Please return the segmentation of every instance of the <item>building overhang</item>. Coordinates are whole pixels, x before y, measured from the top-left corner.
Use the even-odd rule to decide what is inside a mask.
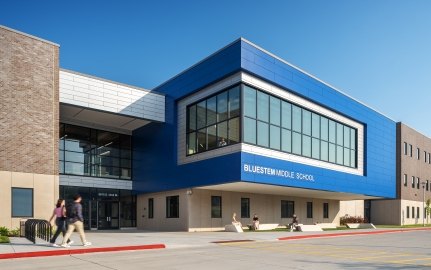
[[[120,133],[131,134],[133,130],[141,127],[153,121],[144,119],[131,116],[108,112],[64,103],[60,103],[60,122],[79,125],[101,129],[106,129]]]
[[[327,191],[323,190],[317,190],[301,188],[282,186],[264,184],[247,182],[242,181],[240,182],[235,182],[223,184],[196,187],[196,189],[203,189],[210,190],[225,191],[247,193],[252,193],[274,195],[297,197],[306,198],[324,199],[331,200],[339,200],[343,201],[348,200],[357,200],[376,199],[380,199],[381,197],[370,196],[362,194],[347,193]]]

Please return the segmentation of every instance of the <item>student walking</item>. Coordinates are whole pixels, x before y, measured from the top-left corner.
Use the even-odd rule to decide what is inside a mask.
[[[65,247],[66,248],[71,246],[67,243],[67,242],[75,229],[79,233],[83,246],[90,246],[92,242],[87,242],[84,231],[83,224],[82,206],[81,203],[82,197],[79,195],[75,195],[73,204],[66,210],[66,214],[68,219],[68,227],[67,232],[65,236],[61,245],[61,247]]]
[[[60,246],[55,243],[58,236],[62,233],[64,239],[66,232],[66,225],[67,227],[66,217],[65,200],[61,199],[58,199],[56,206],[53,211],[53,213],[50,219],[49,218],[49,223],[51,223],[55,216],[55,224],[57,227],[56,231],[52,238],[51,237],[50,244],[54,247],[58,247]],[[69,239],[66,243],[70,245],[74,242]]]

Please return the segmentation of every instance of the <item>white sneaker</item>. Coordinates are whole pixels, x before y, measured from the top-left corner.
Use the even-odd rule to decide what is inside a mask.
[[[67,243],[69,246],[73,244],[74,242],[75,241],[71,240]]]
[[[85,246],[90,246],[93,244],[90,242],[86,242],[82,245]]]
[[[68,248],[71,246],[68,244],[61,244],[60,246],[64,248]]]
[[[55,243],[52,243],[51,246],[54,247],[59,247],[61,246]]]

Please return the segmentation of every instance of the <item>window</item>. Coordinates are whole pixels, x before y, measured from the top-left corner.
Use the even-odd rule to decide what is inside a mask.
[[[154,200],[153,198],[149,198],[148,201],[148,217],[149,219],[153,219],[154,217]]]
[[[420,178],[418,177],[417,176],[416,181],[417,189],[420,189]]]
[[[411,158],[412,156],[412,146],[413,145],[409,144],[409,154]]]
[[[404,186],[407,186],[407,174],[404,174],[404,180],[403,183],[404,181]]]
[[[294,213],[294,201],[281,200],[281,218],[292,218]]]
[[[309,158],[334,163],[339,165],[353,168],[357,168],[357,130],[351,127],[281,99],[254,88],[244,85],[243,103],[244,107],[243,126],[244,142]]]
[[[416,207],[412,206],[411,209],[412,209],[411,214],[412,214],[412,218],[415,218],[415,209],[414,208]]]
[[[429,180],[426,180],[426,185],[425,186],[427,192],[429,189]]]
[[[428,162],[427,159],[427,153],[428,152],[424,151],[424,162],[427,163]]]
[[[121,134],[62,123],[60,125],[59,154],[60,166],[59,170],[61,174],[80,175],[108,178],[127,180],[131,180],[132,162],[132,140],[130,135]]]
[[[31,188],[12,188],[12,217],[33,217],[33,189]]]
[[[323,203],[323,218],[329,218],[329,203]]]
[[[313,218],[313,203],[311,202],[307,202],[307,218]]]
[[[222,197],[220,196],[211,196],[211,218],[222,218]]]
[[[431,153],[428,153],[428,164],[431,164]]]
[[[420,160],[420,148],[417,148],[416,155],[417,156],[417,160]]]
[[[409,207],[408,205],[406,208],[406,218],[410,218]]]
[[[404,144],[404,149],[403,147],[404,151],[404,155],[407,155],[408,147],[408,145],[405,141]]]
[[[166,197],[166,217],[169,218],[179,218],[179,197],[178,195],[176,196],[170,196]]]
[[[240,86],[235,86],[198,102],[187,107],[187,132],[186,137],[187,151],[187,155],[190,155],[218,148],[237,143],[240,141],[240,123],[239,119],[240,111]],[[245,108],[245,113],[251,115],[255,114],[255,110],[251,101]],[[247,95],[246,100],[251,98]]]
[[[250,218],[250,199],[248,198],[241,198],[241,218]]]
[[[415,186],[415,178],[413,175],[411,179],[412,183],[412,188],[416,187]]]
[[[420,218],[420,209],[421,208],[417,207],[417,211],[416,218]]]

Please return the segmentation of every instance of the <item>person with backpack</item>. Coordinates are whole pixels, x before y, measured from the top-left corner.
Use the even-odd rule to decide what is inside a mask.
[[[87,241],[85,236],[83,222],[82,207],[81,203],[82,197],[78,194],[74,196],[74,202],[66,209],[66,213],[68,221],[68,227],[67,232],[65,236],[61,245],[61,247],[67,248],[71,246],[67,243],[67,242],[75,229],[79,233],[83,246],[88,246],[92,245],[92,243]]]
[[[61,232],[64,238],[65,237],[67,224],[66,223],[66,217],[65,200],[63,199],[58,199],[56,206],[53,211],[53,213],[50,219],[49,218],[49,223],[51,223],[55,216],[55,224],[57,227],[56,231],[52,238],[51,237],[50,244],[54,247],[58,247],[60,246],[55,243],[58,236],[59,236]],[[66,243],[70,245],[74,242],[69,239]]]

